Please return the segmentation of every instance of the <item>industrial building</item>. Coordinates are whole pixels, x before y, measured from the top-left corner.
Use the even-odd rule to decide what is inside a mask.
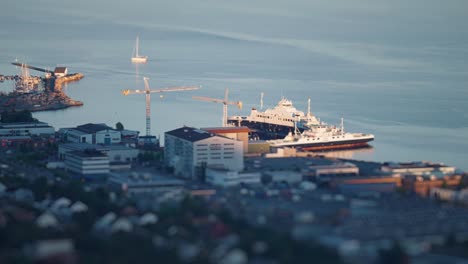
[[[121,143],[121,132],[110,127],[104,124],[95,124],[90,123],[82,125],[73,128],[63,128],[58,131],[62,139],[66,142],[82,143],[97,144],[116,144]]]
[[[63,160],[68,152],[75,151],[93,150],[101,152],[108,156],[110,162],[125,162],[130,163],[128,162],[136,161],[138,157],[139,151],[138,149],[127,147],[123,145],[94,145],[86,143],[65,143],[59,145],[58,150],[58,156],[60,160]]]
[[[211,168],[206,168],[206,182],[214,185],[222,187],[226,187],[237,186],[243,183],[246,184],[257,184],[261,183],[261,172],[243,172],[231,171],[223,169]]]
[[[110,168],[109,157],[103,153],[98,151],[92,150],[85,150],[83,151],[73,151],[66,153],[65,158],[65,168],[69,171],[82,175],[90,175],[107,174],[110,172]]]
[[[51,126],[46,123],[42,122],[32,122],[28,123],[22,122],[16,123],[0,123],[0,137],[15,136],[34,136],[51,135],[55,135],[55,129]]]
[[[146,193],[152,193],[160,191],[177,190],[183,190],[185,182],[181,180],[166,177],[152,173],[148,172],[143,172],[139,173],[135,172],[120,172],[118,173],[111,173],[108,180],[110,187],[116,190],[123,191],[129,194]]]
[[[167,166],[174,168],[174,174],[189,178],[194,178],[204,173],[204,168],[208,167],[225,169],[233,171],[242,171],[244,166],[243,155],[243,142],[214,134],[206,131],[190,127],[182,127],[165,133],[164,150],[165,162]]]

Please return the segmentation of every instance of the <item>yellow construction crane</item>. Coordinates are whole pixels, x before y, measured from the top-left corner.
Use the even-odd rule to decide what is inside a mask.
[[[211,102],[218,103],[222,103],[223,105],[223,115],[222,126],[225,127],[227,126],[227,119],[228,115],[227,106],[230,105],[238,105],[236,106],[240,109],[242,109],[242,102],[240,101],[228,101],[228,88],[226,88],[225,91],[225,95],[224,99],[211,98],[209,97],[194,96],[191,98],[198,100]]]
[[[122,91],[122,94],[126,96],[130,94],[145,94],[146,96],[146,136],[150,136],[151,132],[150,130],[151,124],[150,125],[151,121],[150,122],[151,116],[150,104],[151,102],[151,96],[150,98],[151,93],[159,93],[170,92],[181,91],[196,90],[200,88],[201,87],[195,86],[189,86],[171,87],[158,89],[154,90],[150,89],[149,82],[148,83],[149,78],[145,77],[142,79],[144,79],[145,89],[143,90],[131,90],[127,89]]]

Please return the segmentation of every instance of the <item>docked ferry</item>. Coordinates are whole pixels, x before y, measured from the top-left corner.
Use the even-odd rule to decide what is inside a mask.
[[[291,101],[284,98],[282,98],[274,108],[268,109],[264,112],[260,111],[253,107],[249,116],[234,116],[228,117],[228,125],[235,126],[245,126],[251,128],[251,138],[264,140],[275,139],[282,139],[290,132],[294,132],[295,126],[301,132],[302,132],[312,126],[320,124],[320,120],[310,113],[310,98],[308,102],[309,104],[307,115],[296,109],[293,105]]]

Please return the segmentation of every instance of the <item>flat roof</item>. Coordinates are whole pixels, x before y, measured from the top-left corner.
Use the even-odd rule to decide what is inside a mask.
[[[204,130],[213,133],[246,133],[250,132],[250,130],[249,128],[244,126],[239,126],[241,127],[215,127],[201,128],[201,130]]]
[[[108,145],[98,144],[80,143],[63,143],[65,144],[60,144],[59,147],[71,150],[82,150],[91,149],[99,151],[114,150],[137,150],[137,149],[118,144],[112,144]]]
[[[93,150],[87,150],[79,151],[81,150],[78,150],[69,152],[70,154],[75,155],[81,157],[107,157],[106,155],[99,151]]]
[[[47,127],[54,128],[48,124],[49,123],[41,122],[26,122],[8,123],[4,123],[0,122],[0,128],[11,128],[15,127],[28,128]]]
[[[170,185],[184,185],[185,181],[178,179],[173,178],[150,172],[129,172],[114,172],[110,173],[109,181],[115,182],[120,184],[127,184],[131,186],[142,186],[149,185],[156,186],[161,185],[159,186]]]

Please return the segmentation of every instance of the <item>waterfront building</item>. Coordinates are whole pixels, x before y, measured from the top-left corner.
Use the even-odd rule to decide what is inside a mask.
[[[63,77],[67,75],[68,74],[68,70],[67,67],[63,67],[59,66],[61,67],[56,67],[54,70],[54,75],[57,77]]]
[[[44,122],[19,122],[15,123],[0,123],[0,137],[17,136],[49,136],[54,135],[55,131],[53,127],[48,124]]]
[[[82,175],[89,175],[108,174],[110,171],[110,166],[109,157],[103,153],[99,151],[91,150],[86,150],[82,151],[73,151],[66,153],[64,163],[65,161],[65,168],[70,171]]]
[[[62,139],[66,142],[80,143],[99,144],[116,144],[121,143],[121,132],[110,127],[105,124],[95,124],[90,123],[82,125],[73,128],[63,128],[58,131]]]
[[[173,168],[175,174],[188,178],[193,178],[204,175],[204,168],[208,167],[225,169],[233,171],[242,171],[244,166],[243,155],[243,142],[211,133],[206,131],[190,127],[182,127],[165,133],[164,146],[164,155],[166,165]]]

